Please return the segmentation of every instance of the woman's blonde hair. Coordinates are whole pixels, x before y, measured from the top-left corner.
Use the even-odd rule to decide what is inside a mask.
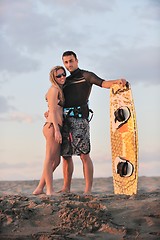
[[[52,68],[50,72],[50,81],[53,85],[57,87],[59,91],[58,96],[58,97],[60,101],[60,105],[62,105],[63,107],[64,102],[64,98],[63,91],[60,85],[57,83],[56,78],[56,74],[59,69],[62,69],[66,75],[66,71],[63,66],[56,66]]]

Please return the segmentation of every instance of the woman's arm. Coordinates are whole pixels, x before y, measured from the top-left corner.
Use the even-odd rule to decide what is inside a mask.
[[[54,128],[55,132],[55,136],[56,142],[57,140],[60,144],[62,141],[62,137],[60,131],[58,119],[57,104],[58,106],[58,90],[57,88],[52,86],[49,90],[47,96],[49,111],[49,122],[53,123]]]

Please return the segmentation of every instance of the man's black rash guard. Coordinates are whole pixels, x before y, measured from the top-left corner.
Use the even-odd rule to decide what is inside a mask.
[[[67,108],[70,107],[75,107],[87,104],[90,94],[93,83],[94,84],[100,87],[102,87],[102,82],[105,80],[98,77],[98,76],[91,72],[84,70],[82,70],[78,68],[69,76],[66,79],[63,89],[65,100],[65,106],[63,106]]]

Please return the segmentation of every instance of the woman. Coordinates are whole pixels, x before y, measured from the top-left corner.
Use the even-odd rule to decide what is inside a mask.
[[[39,183],[37,187],[33,193],[35,195],[42,194],[44,186],[46,185],[46,195],[52,195],[54,194],[53,183],[53,172],[60,163],[60,146],[62,142],[61,130],[63,119],[63,110],[64,98],[62,90],[62,87],[65,82],[66,78],[66,73],[65,69],[61,66],[55,66],[50,72],[50,80],[52,84],[52,85],[49,89],[46,95],[46,99],[48,103],[48,117],[46,118],[46,122],[43,128],[43,133],[46,139],[46,153],[43,170],[42,176]]]

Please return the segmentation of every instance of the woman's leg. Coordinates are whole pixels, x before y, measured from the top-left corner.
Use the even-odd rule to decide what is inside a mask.
[[[34,191],[33,194],[36,195],[43,194],[44,193],[43,190],[46,184],[44,175],[44,171],[43,170],[41,178],[38,185]],[[52,172],[54,172],[54,171],[59,164],[56,164],[56,160],[55,162],[53,162],[52,168]],[[60,158],[61,157],[57,156],[57,163],[60,162]]]
[[[33,194],[37,195],[43,193],[43,189],[46,183],[47,190],[46,194],[48,195],[52,195],[53,193],[53,172],[59,164],[60,162],[60,144],[59,144],[55,141],[54,134],[54,129],[52,125],[49,129],[49,124],[46,124],[43,129],[43,132],[46,139],[46,154],[44,163],[43,172],[39,183]]]
[[[45,182],[44,175],[42,172],[42,175],[38,185],[34,191],[33,192],[34,196],[35,195],[43,194],[44,192],[43,193],[43,189],[45,185]]]

